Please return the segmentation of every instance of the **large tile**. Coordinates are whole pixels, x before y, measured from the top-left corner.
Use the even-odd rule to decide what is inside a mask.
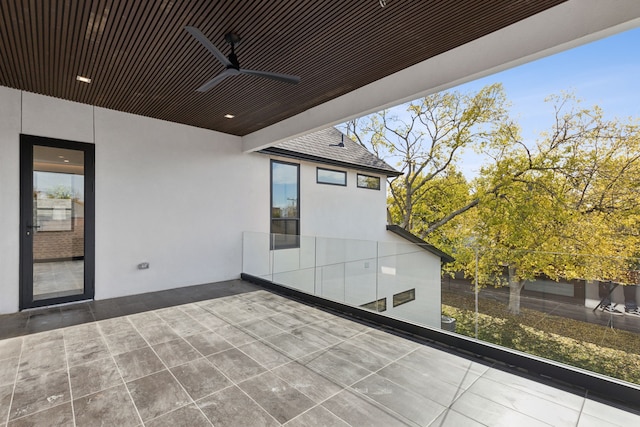
[[[160,344],[161,343],[170,341],[180,338],[177,334],[168,324],[164,323],[158,323],[150,326],[138,329],[139,333],[145,338],[150,345]]]
[[[332,335],[340,339],[347,339],[352,337],[361,333],[362,329],[361,327],[353,327],[358,325],[348,321],[344,321],[344,319],[339,319],[343,321],[326,320],[314,323],[311,325],[313,328]]]
[[[70,367],[69,372],[71,387],[74,399],[106,389],[114,386],[123,384],[120,374],[113,360],[109,358],[102,359]]]
[[[158,324],[162,322],[159,316],[153,311],[144,312],[128,316],[129,321],[138,329],[153,326]]]
[[[268,342],[276,347],[286,354],[289,358],[296,359],[302,357],[314,352],[318,351],[321,347],[303,339],[302,337],[293,335],[290,333],[284,333],[266,338],[265,341]]]
[[[54,348],[59,348],[64,346],[64,336],[62,330],[55,330],[53,331],[36,333],[23,337],[23,349],[27,349],[31,352],[37,352]]]
[[[192,399],[196,400],[211,394],[229,386],[232,384],[228,379],[205,358],[200,358],[189,363],[181,365],[171,369],[173,374],[189,394]]]
[[[268,318],[261,318],[252,320],[238,324],[237,327],[243,331],[256,338],[265,338],[270,336],[279,334],[286,331],[282,329],[275,323]]]
[[[149,346],[145,340],[133,327],[129,328],[125,327],[122,332],[115,332],[108,335],[104,335],[105,340],[111,353],[115,355],[128,352],[130,351]]]
[[[514,388],[507,384],[498,382],[482,377],[469,387],[466,393],[473,393],[484,397],[494,402],[544,422],[558,426],[576,426],[579,416],[579,411],[578,411],[518,389]]]
[[[308,368],[338,384],[345,386],[351,385],[371,374],[371,371],[356,365],[347,360],[334,355],[326,351],[320,351],[299,360],[299,362]]]
[[[348,391],[343,391],[325,402],[321,405],[343,420],[353,426],[382,427],[408,426],[409,425],[402,421],[394,414],[386,412]]]
[[[67,347],[74,344],[97,338],[100,334],[98,327],[95,323],[92,322],[66,328],[63,331],[65,344]]]
[[[306,326],[289,331],[295,337],[310,343],[320,348],[324,348],[329,347],[341,341],[341,339],[333,335],[314,328],[310,326]]]
[[[513,389],[528,393],[570,408],[577,411],[581,411],[585,401],[584,397],[564,390],[516,375],[498,369],[490,368],[483,374],[482,378],[491,380],[508,386]]]
[[[266,369],[248,356],[237,349],[234,348],[226,351],[214,354],[208,357],[208,360],[212,362],[215,366],[234,382],[238,383],[266,371]]]
[[[376,330],[372,330],[365,333],[355,336],[348,341],[353,344],[361,347],[368,351],[372,351],[393,360],[406,355],[417,348],[418,344],[412,342],[389,333]]]
[[[0,423],[4,421],[1,420],[6,420],[10,409],[12,396],[13,395],[14,385],[12,384],[8,384],[0,387]]]
[[[236,346],[247,344],[256,340],[257,338],[248,334],[236,327],[231,325],[227,325],[222,327],[215,329],[215,332],[221,336],[226,340],[232,344]]]
[[[300,415],[286,424],[287,427],[352,427],[322,406],[317,406]]]
[[[470,386],[488,370],[488,367],[445,352],[437,351],[432,357],[416,352],[414,352],[398,360],[397,363],[412,369],[419,374],[426,381],[434,379],[446,382],[451,384],[462,390],[466,389]]]
[[[20,337],[0,340],[0,361],[8,358],[17,357],[21,354],[23,338]]]
[[[470,427],[484,427],[485,425],[473,419],[459,413],[451,409],[448,409],[440,415],[430,426],[437,427],[457,427],[461,426]]]
[[[186,314],[184,315],[188,318],[177,320],[166,320],[167,324],[179,335],[183,337],[187,335],[192,335],[197,333],[201,333],[209,330],[207,327],[201,324],[193,318],[189,318]]]
[[[184,337],[185,340],[189,342],[192,346],[204,356],[206,356],[232,348],[232,345],[221,336],[214,332],[210,331]]]
[[[391,362],[391,359],[374,352],[368,351],[361,347],[354,345],[347,341],[339,344],[331,348],[329,351],[333,354],[337,356],[350,361],[371,371],[375,371],[380,369]]]
[[[64,347],[55,345],[50,347],[48,346],[34,350],[25,351],[21,356],[20,363],[18,370],[18,381],[23,380],[66,368],[67,366]]]
[[[416,393],[424,397],[434,401],[444,406],[449,406],[463,390],[457,385],[448,382],[442,381],[436,376],[426,376],[412,369],[398,363],[393,363],[377,372],[379,375]]]
[[[146,347],[113,356],[123,377],[126,382],[163,370],[165,366],[150,347]]]
[[[272,372],[287,382],[295,388],[316,402],[321,402],[334,395],[343,389],[342,387],[311,370],[296,362],[292,362],[273,370]]]
[[[102,359],[110,355],[109,349],[104,341],[100,336],[96,338],[86,340],[69,345],[66,349],[68,362],[70,366],[84,363],[95,360]]]
[[[189,397],[180,385],[169,372],[165,370],[150,375],[127,383],[128,388],[135,404],[143,420],[146,421],[172,411],[191,402]]]
[[[140,424],[140,419],[133,404],[125,386],[121,385],[108,389],[74,400],[73,405],[76,427],[91,426],[116,426],[121,427],[136,426]]]
[[[450,408],[461,414],[485,425],[495,427],[532,426],[530,427],[543,426],[549,426],[549,424],[494,402],[486,398],[473,393],[465,392],[454,402]]]
[[[582,413],[588,415],[623,426],[638,425],[640,422],[640,413],[622,409],[610,405],[604,404],[598,401],[589,398],[585,400]]]
[[[45,426],[68,427],[75,427],[71,402],[67,402],[62,404],[36,413],[25,417],[16,419],[8,423],[8,427],[30,427]]]
[[[0,386],[8,384],[12,384],[16,381],[16,376],[19,364],[19,357],[13,357],[11,358],[7,358],[3,360],[0,360]]]
[[[408,389],[390,381],[378,375],[374,374],[351,386],[354,390],[399,414],[411,421],[421,425],[428,425],[445,411],[445,406],[439,404],[434,401],[414,393]]]
[[[319,321],[319,318],[310,318],[303,313],[298,311],[292,311],[278,314],[269,318],[273,323],[284,330],[289,331],[301,327],[308,325],[311,321]]]
[[[69,388],[68,376],[66,370],[62,370],[44,374],[39,376],[30,378],[16,383],[10,414],[10,419],[22,417],[63,403],[69,401],[71,396]]]
[[[195,350],[188,342],[181,338],[179,339],[159,344],[153,346],[153,348],[163,362],[169,367],[180,365],[191,361],[201,357],[200,353]]]
[[[191,404],[183,407],[154,419],[146,423],[145,422],[145,427],[211,427],[211,424],[199,408],[195,405]]]
[[[249,344],[237,348],[269,370],[281,365],[291,362],[291,359],[279,351],[259,341],[256,341]]]
[[[128,332],[134,331],[135,329],[127,317],[118,317],[110,319],[98,321],[97,324],[103,335],[110,335],[120,333],[120,334]]]
[[[235,427],[240,426],[263,427],[275,427],[281,425],[236,386],[232,386],[212,395],[206,397],[196,402],[200,408],[212,423],[215,427]]]
[[[268,372],[238,384],[238,386],[279,422],[284,423],[297,416],[314,406],[314,402],[286,382],[282,380],[272,373]]]

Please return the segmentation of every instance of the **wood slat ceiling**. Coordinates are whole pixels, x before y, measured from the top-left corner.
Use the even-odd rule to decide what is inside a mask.
[[[387,7],[381,8],[378,0],[299,0],[295,1],[233,0],[148,0],[1,0],[0,5],[0,85],[107,108],[239,135],[245,135],[337,97],[386,76],[559,4],[566,0],[387,0]],[[250,76],[231,76],[207,93],[198,93],[195,89],[225,69],[209,52],[182,28],[187,25],[198,27],[226,56],[230,52],[223,36],[232,30],[243,38],[236,51],[242,67],[301,76],[301,84],[292,85]],[[76,75],[91,77],[92,84],[77,82]],[[231,120],[222,117],[228,113],[237,115]]]

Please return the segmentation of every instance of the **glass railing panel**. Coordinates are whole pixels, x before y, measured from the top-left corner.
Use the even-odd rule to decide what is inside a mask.
[[[272,280],[272,263],[270,245],[270,235],[267,233],[251,232],[244,232],[242,249],[243,253],[242,262],[242,272],[248,274],[268,280]]]
[[[272,260],[273,282],[302,291],[310,293],[315,293],[315,237],[303,236],[299,236],[298,243],[298,247],[274,250],[272,252]]]
[[[386,299],[387,311],[383,314],[405,321],[435,328],[439,328],[441,323],[440,302],[440,258],[431,253],[415,245],[389,242],[378,242],[380,256],[378,260],[377,289],[378,297]]]
[[[567,276],[550,277],[540,274],[528,280],[516,281],[517,271],[511,270],[511,286],[508,266],[487,274],[487,259],[495,259],[495,254],[485,250],[478,253],[478,287],[476,303],[476,275],[465,277],[459,274],[454,277],[444,277],[442,283],[442,306],[444,314],[455,319],[455,332],[477,339],[640,385],[640,317],[631,310],[640,296],[637,284],[637,274],[629,267],[638,263],[634,260],[579,254],[552,254],[551,261],[566,268]],[[541,258],[549,254],[530,252],[530,259]]]

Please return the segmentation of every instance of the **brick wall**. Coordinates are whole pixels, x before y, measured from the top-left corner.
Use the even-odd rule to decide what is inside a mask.
[[[56,259],[76,257],[84,257],[84,218],[72,218],[73,224],[71,231],[38,231],[34,233],[33,240],[34,261],[38,261],[52,259]]]

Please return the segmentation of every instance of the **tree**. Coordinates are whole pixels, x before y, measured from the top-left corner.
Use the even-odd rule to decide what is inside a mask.
[[[394,160],[404,175],[389,182],[389,218],[394,222],[454,254],[457,260],[456,267],[475,274],[474,248],[482,248],[480,271],[482,283],[498,285],[508,284],[510,288],[510,312],[519,313],[521,290],[526,280],[545,275],[553,279],[583,278],[622,281],[631,268],[629,260],[638,254],[638,223],[640,216],[640,137],[637,123],[606,120],[598,107],[583,110],[575,98],[564,93],[550,98],[555,110],[553,127],[534,144],[526,144],[520,139],[518,127],[509,119],[505,110],[507,103],[501,85],[495,84],[484,88],[476,94],[442,93],[429,96],[407,106],[407,116],[393,116],[387,111],[348,123],[348,134],[387,161]],[[480,176],[470,184],[455,168],[456,159],[465,148],[484,152],[491,160],[481,171]]]
[[[415,206],[429,204],[431,195],[443,191],[442,184],[447,182],[447,176],[452,177],[457,173],[453,167],[461,152],[467,149],[482,149],[483,145],[494,144],[498,141],[505,141],[499,134],[511,134],[507,130],[511,124],[506,112],[506,98],[501,84],[494,84],[485,87],[473,95],[456,92],[443,92],[431,95],[409,104],[402,116],[393,115],[386,110],[361,119],[355,119],[347,123],[347,134],[353,139],[372,151],[380,158],[396,166],[404,174],[391,181],[389,187],[391,202],[390,215],[394,222],[408,230],[420,229],[423,236],[434,230],[425,227],[425,220],[440,222],[444,217],[423,216],[424,212],[415,212]],[[464,208],[456,216],[473,207],[465,203],[442,215],[448,215],[460,208]]]
[[[555,279],[575,279],[612,280],[629,283],[630,260],[638,253],[637,223],[640,216],[638,194],[640,175],[640,130],[636,124],[604,119],[600,108],[578,109],[579,103],[569,95],[551,98],[555,105],[555,126],[532,150],[521,143],[515,144],[499,161],[483,170],[477,184],[490,189],[479,203],[475,233],[482,251],[481,266],[484,281],[500,280],[500,268],[506,268],[510,292],[509,311],[518,315],[520,307],[520,293],[525,281],[543,275]],[[473,267],[467,264],[467,272]]]

